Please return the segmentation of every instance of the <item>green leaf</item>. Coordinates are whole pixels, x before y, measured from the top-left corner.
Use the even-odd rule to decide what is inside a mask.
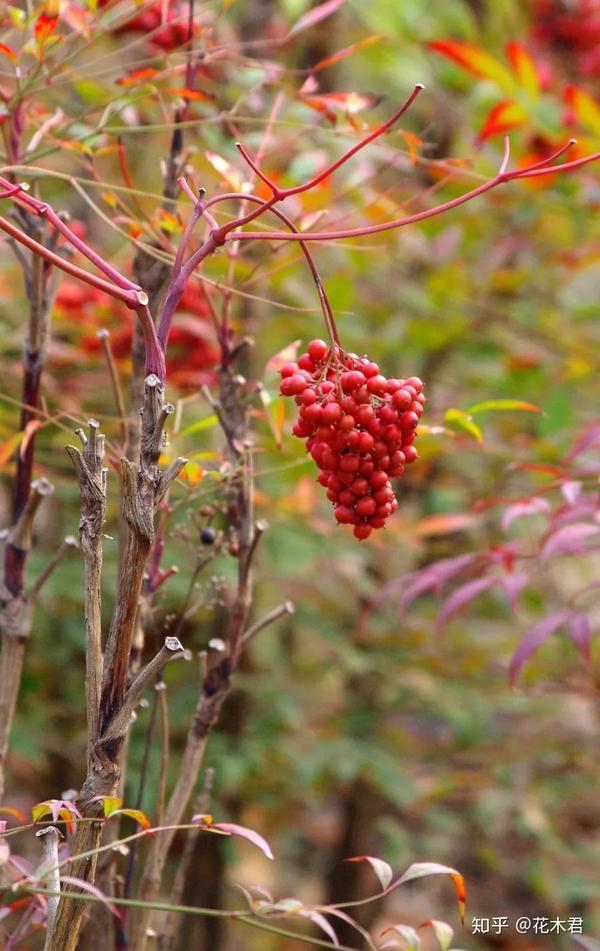
[[[211,427],[217,424],[218,420],[217,416],[213,414],[197,421],[184,429],[179,435],[188,435]]]
[[[449,408],[446,412],[445,417],[445,421],[452,424],[457,428],[461,429],[473,436],[479,443],[483,443],[483,433],[477,424],[473,421],[468,413],[456,408]]]
[[[469,407],[465,412],[469,414],[475,414],[488,411],[498,411],[515,410],[541,413],[541,409],[533,404],[519,400],[513,399],[496,399],[482,402]]]

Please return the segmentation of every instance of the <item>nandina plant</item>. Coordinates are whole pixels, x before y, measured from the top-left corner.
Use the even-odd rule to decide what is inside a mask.
[[[24,180],[28,159],[23,140],[26,111],[36,105],[20,70],[14,77],[14,94],[6,93],[7,163],[0,178],[1,198],[12,205],[12,216],[0,218],[0,229],[8,236],[22,266],[30,307],[23,390],[22,449],[14,478],[14,501],[6,543],[0,621],[2,636],[0,758],[4,766],[36,597],[53,564],[27,589],[25,571],[35,513],[50,489],[45,482],[31,481],[37,425],[44,413],[40,391],[49,318],[59,276],[64,273],[127,307],[136,317],[130,406],[118,410],[124,425],[119,452],[110,451],[95,415],[76,431],[80,445],[66,447],[79,485],[81,507],[80,540],[84,565],[85,650],[86,654],[87,769],[76,800],[49,798],[34,813],[35,823],[50,815],[71,836],[69,855],[61,856],[55,834],[45,838],[45,865],[36,871],[13,859],[14,879],[31,900],[18,938],[45,919],[47,950],[78,947],[87,900],[113,898],[114,861],[104,866],[98,859],[122,839],[103,841],[108,818],[129,813],[147,827],[148,822],[138,809],[122,809],[121,791],[132,718],[146,689],[161,682],[163,667],[186,654],[179,636],[168,636],[148,660],[145,637],[154,595],[171,575],[161,564],[173,489],[187,462],[183,456],[165,460],[169,423],[175,409],[167,400],[167,358],[176,311],[193,276],[222,248],[235,257],[246,242],[297,242],[315,282],[329,340],[311,340],[305,354],[282,368],[281,394],[296,398],[300,408],[294,434],[306,440],[339,523],[351,525],[358,541],[381,529],[398,506],[392,483],[417,456],[414,441],[424,403],[423,384],[417,377],[386,377],[391,370],[345,350],[310,245],[384,233],[449,212],[502,184],[581,168],[599,157],[596,153],[555,165],[572,143],[523,168],[510,170],[508,139],[500,169],[492,178],[446,202],[397,219],[358,227],[303,230],[281,205],[294,196],[314,191],[362,150],[391,131],[423,89],[418,83],[400,109],[307,181],[283,189],[263,168],[261,149],[255,158],[241,142],[236,147],[249,169],[250,185],[207,196],[187,171],[182,137],[196,89],[201,59],[194,56],[194,10],[167,5],[168,14],[151,27],[155,46],[167,50],[180,41],[186,45],[181,105],[173,109],[171,142],[163,173],[164,204],[180,194],[190,201],[190,212],[175,241],[168,241],[167,217],[152,231],[153,243],[138,247],[131,267],[118,268],[60,212]],[[124,906],[130,910],[119,921],[115,944],[143,951],[153,930],[170,942],[172,925],[156,912],[175,913],[177,902],[158,908],[167,859],[176,832],[187,826],[264,841],[254,832],[210,821],[203,810],[186,823],[207,743],[248,643],[261,629],[292,609],[286,602],[252,623],[254,561],[266,526],[254,513],[254,462],[248,386],[238,367],[249,344],[233,327],[231,294],[225,294],[218,307],[208,298],[220,351],[214,389],[204,391],[224,435],[226,464],[220,488],[227,537],[219,539],[210,525],[203,526],[202,544],[226,547],[237,559],[237,576],[227,607],[222,637],[210,641],[203,662],[200,688],[176,782],[162,800],[157,821],[142,862],[135,854],[126,876]],[[103,543],[113,468],[116,473],[121,506],[119,571],[107,630],[102,619]],[[25,43],[23,55],[30,82],[43,67],[58,26],[58,6],[50,1],[32,21],[36,56],[30,64]],[[298,914],[298,907],[267,901],[267,910],[252,900],[251,913]],[[137,33],[140,19],[107,22],[107,33]],[[329,2],[313,10],[303,26],[317,23],[341,4]],[[250,226],[271,213],[285,230],[258,230]],[[323,928],[323,913],[345,915],[339,908],[313,909],[305,916]],[[119,399],[118,376],[110,347],[106,342],[107,369]],[[431,865],[401,879],[444,871],[460,882],[457,870]],[[386,895],[392,877],[377,864]],[[198,575],[211,560],[202,553],[194,570]],[[182,33],[173,32],[184,15],[191,24]],[[93,915],[89,928],[103,928]],[[268,125],[263,144],[274,134]],[[6,43],[9,60],[17,53]]]

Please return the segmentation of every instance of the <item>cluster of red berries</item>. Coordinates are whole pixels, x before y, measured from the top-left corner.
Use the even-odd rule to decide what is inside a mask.
[[[327,497],[335,506],[334,513],[338,523],[353,525],[354,535],[360,540],[368,538],[373,529],[383,527],[387,518],[396,511],[398,504],[390,479],[400,477],[408,464],[416,461],[415,430],[424,407],[423,383],[416,377],[401,379],[387,378],[381,374],[378,365],[367,358],[331,349],[323,340],[312,340],[297,362],[288,362],[280,370],[282,395],[293,397],[300,408],[299,417],[293,428],[294,435],[307,440],[307,449],[321,470],[318,480],[327,490]]]

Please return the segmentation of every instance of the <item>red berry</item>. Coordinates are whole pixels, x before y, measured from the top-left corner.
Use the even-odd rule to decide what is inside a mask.
[[[353,507],[356,500],[356,496],[355,496],[348,487],[339,493],[339,501],[341,505],[351,508]]]
[[[377,507],[376,500],[373,498],[365,496],[359,499],[354,506],[356,513],[363,517],[368,517],[373,515]]]
[[[419,421],[419,417],[412,411],[407,412],[403,413],[400,419],[400,425],[403,430],[414,429],[417,425]]]
[[[352,453],[350,453],[342,456],[340,460],[340,469],[344,472],[357,472],[360,465],[360,461],[358,456]]]
[[[287,385],[290,393],[292,395],[303,393],[306,388],[307,381],[301,373],[296,373],[290,377],[286,378]],[[280,386],[284,387],[284,380]]]
[[[355,420],[353,416],[346,414],[341,419],[339,423],[339,428],[345,431],[349,431],[354,428],[355,424]]]
[[[344,392],[349,393],[365,384],[366,379],[363,373],[358,370],[352,370],[348,372],[341,374],[341,385]]]
[[[352,524],[354,520],[354,513],[349,507],[341,505],[337,505],[334,511],[334,514],[337,521],[342,524]]]
[[[411,394],[404,388],[395,391],[392,396],[392,402],[396,409],[403,411],[410,409],[412,402]]]
[[[375,375],[377,376],[370,377],[367,382],[367,388],[370,393],[376,395],[383,395],[386,391],[387,381],[385,377],[381,375]]]
[[[294,362],[288,362],[282,366],[279,372],[282,378],[292,377],[298,370],[298,364]]]
[[[365,496],[369,491],[369,483],[367,479],[363,478],[358,478],[352,483],[351,487],[351,491],[357,496]]]
[[[404,381],[398,379],[390,378],[387,381],[386,389],[388,393],[393,394],[397,390],[403,385]]]
[[[309,405],[315,403],[317,400],[317,395],[314,389],[306,388],[300,396],[300,400],[303,405]]]
[[[371,405],[361,405],[357,410],[355,418],[358,424],[364,427],[369,425],[369,423],[375,419],[375,411]]]
[[[418,457],[418,452],[414,446],[409,445],[403,448],[403,452],[405,456],[406,463],[409,464],[414,462]]]
[[[387,475],[381,471],[377,471],[373,472],[369,479],[370,484],[376,489],[380,489],[388,484],[388,480]]]
[[[343,411],[339,403],[335,402],[332,402],[325,405],[323,409],[322,419],[325,424],[330,425],[338,423],[341,419],[343,415]]]
[[[309,355],[314,361],[319,362],[323,361],[327,355],[329,349],[327,344],[325,341],[318,339],[314,339],[309,342],[307,350]]]
[[[322,407],[316,403],[303,407],[301,414],[306,421],[317,425],[321,420],[323,413]]]
[[[312,374],[315,369],[315,365],[311,357],[307,354],[302,354],[298,361],[298,366],[299,368],[307,371]]]
[[[371,526],[365,523],[359,523],[354,526],[353,530],[354,536],[360,540],[364,540],[369,537],[372,531]]]
[[[419,377],[414,376],[406,379],[406,384],[412,386],[419,394],[423,388],[423,384]]]
[[[367,379],[379,375],[379,366],[373,362],[368,361],[361,363],[360,368]]]
[[[365,453],[370,451],[374,445],[374,441],[373,436],[366,432],[362,431],[358,435],[356,446],[357,451],[361,453]]]

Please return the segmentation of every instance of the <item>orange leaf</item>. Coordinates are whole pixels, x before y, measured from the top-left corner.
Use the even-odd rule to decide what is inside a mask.
[[[317,73],[331,66],[340,62],[353,54],[359,50],[380,41],[386,35],[382,34],[378,34],[367,37],[360,41],[342,49],[335,53],[323,59],[310,69],[312,73]]]
[[[372,108],[378,104],[381,98],[371,94],[352,92],[335,92],[307,97],[301,96],[302,102],[314,109],[325,113],[329,119],[333,120],[335,111],[342,112],[351,116],[367,108]]]
[[[483,127],[478,135],[478,141],[482,142],[494,135],[500,134],[522,125],[528,121],[528,116],[524,109],[517,103],[509,100],[505,100],[492,108],[487,117]]]
[[[18,61],[17,60],[17,56],[15,52],[11,48],[4,44],[0,42],[0,52],[10,59],[14,62]]]
[[[464,877],[457,873],[450,875],[455,888],[458,902],[461,921],[464,925],[465,908],[466,904],[466,883]]]
[[[24,824],[26,821],[25,817],[21,811],[14,807],[8,807],[0,807],[0,814],[4,814],[9,815],[17,819],[20,823]]]
[[[576,120],[585,128],[590,131],[593,135],[600,136],[600,104],[584,89],[575,85],[569,85],[565,92],[565,99],[572,111]]]
[[[491,81],[504,90],[513,93],[517,85],[514,78],[506,67],[501,62],[481,48],[471,43],[459,41],[433,41],[428,43],[429,48],[447,57],[474,75]]]
[[[158,75],[160,71],[150,67],[149,67],[136,70],[129,73],[125,76],[117,80],[116,79],[116,84],[124,86],[133,85],[139,82],[143,82],[151,79]]]
[[[38,429],[39,430],[42,426],[41,420],[30,420],[26,425],[23,432],[23,436],[19,450],[19,455],[21,459],[24,459],[29,444]]]
[[[540,78],[534,61],[526,48],[516,41],[511,41],[507,43],[506,49],[507,55],[520,84],[529,96],[534,100],[538,98],[540,90]]]
[[[124,808],[116,811],[121,815],[125,815],[133,819],[146,830],[152,829],[152,825],[145,813],[140,810],[127,808]]]
[[[167,91],[172,94],[190,100],[202,101],[213,100],[214,96],[205,92],[185,87],[168,87]]]

